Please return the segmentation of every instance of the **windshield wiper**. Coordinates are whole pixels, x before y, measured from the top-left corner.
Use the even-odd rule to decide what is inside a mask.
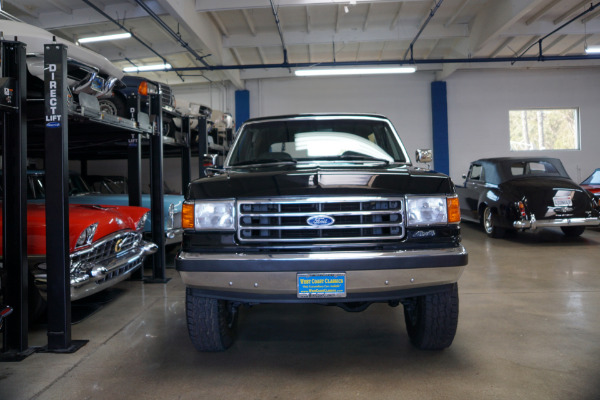
[[[278,159],[274,158],[272,159],[260,159],[241,161],[231,165],[232,167],[239,166],[264,165],[267,164],[292,165],[298,162],[292,159]]]
[[[339,156],[323,157],[318,158],[322,160],[333,161],[339,160],[348,161],[366,161],[381,162],[387,165],[391,164],[389,160],[385,159],[378,158],[366,155],[352,154],[343,154]],[[317,160],[312,160],[315,161]]]

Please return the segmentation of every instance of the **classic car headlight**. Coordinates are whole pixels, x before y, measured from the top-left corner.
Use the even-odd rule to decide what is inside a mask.
[[[96,222],[83,230],[78,239],[75,246],[76,248],[88,245],[92,243],[94,235],[95,235],[97,229],[98,223]]]
[[[147,220],[149,217],[150,212],[148,212],[144,214],[137,223],[136,226],[136,230],[139,231],[143,229]]]
[[[182,215],[182,226],[184,229],[207,230],[235,230],[235,200],[223,200],[221,201],[188,201],[183,204]]]
[[[426,197],[416,196],[408,196],[406,201],[407,217],[407,226],[441,225],[451,223],[456,223],[460,222],[460,210],[458,196],[430,196]]]

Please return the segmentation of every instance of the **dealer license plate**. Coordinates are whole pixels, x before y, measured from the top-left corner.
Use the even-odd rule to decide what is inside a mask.
[[[314,274],[297,274],[297,298],[325,298],[346,297],[346,273],[316,273]]]
[[[553,202],[555,207],[571,207],[572,205],[572,201],[571,197],[553,197]]]

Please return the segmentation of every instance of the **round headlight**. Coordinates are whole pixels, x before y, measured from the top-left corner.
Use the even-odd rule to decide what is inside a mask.
[[[98,224],[97,222],[93,224],[92,224],[83,230],[83,231],[80,235],[76,243],[76,248],[79,247],[86,246],[92,243],[94,235],[95,235],[97,228]]]

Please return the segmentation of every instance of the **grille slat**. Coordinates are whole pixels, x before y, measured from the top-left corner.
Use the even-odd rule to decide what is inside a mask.
[[[402,239],[405,234],[403,211],[404,198],[322,198],[274,200],[238,200],[238,239],[242,242],[317,242],[321,243],[326,242]],[[336,220],[331,226],[313,226],[307,223],[308,218],[319,215],[325,215]]]

